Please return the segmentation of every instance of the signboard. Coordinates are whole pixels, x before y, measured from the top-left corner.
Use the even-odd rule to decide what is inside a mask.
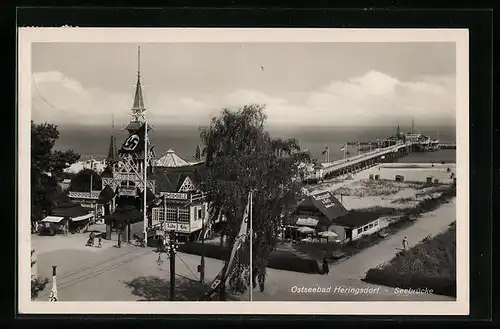
[[[332,202],[330,193],[326,192],[328,193],[318,194],[320,195],[315,195],[311,196],[317,201],[320,201],[325,207],[326,208],[332,207],[335,205]]]
[[[120,195],[129,196],[136,196],[137,194],[137,192],[136,187],[120,187],[119,189],[119,193]]]
[[[176,193],[162,192],[161,194],[162,198],[163,196],[168,199],[181,200],[187,200],[188,198],[188,197],[187,193]]]
[[[200,219],[201,220],[196,220],[191,223],[191,232],[194,232],[198,230],[202,229],[202,220]]]
[[[189,224],[180,223],[170,222],[165,222],[164,225],[166,231],[169,231],[174,230],[177,232],[186,233],[190,233],[190,229]]]
[[[124,173],[115,173],[114,175],[114,179],[118,181],[142,181],[141,177],[138,176],[140,175],[133,173],[134,174]]]

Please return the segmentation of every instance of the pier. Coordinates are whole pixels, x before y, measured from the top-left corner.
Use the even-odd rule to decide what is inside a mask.
[[[408,154],[412,152],[414,142],[400,142],[396,143],[398,144],[382,148],[378,148],[373,151],[342,159],[328,163],[323,163],[321,168],[316,167],[314,171],[305,176],[305,181],[319,181],[323,179],[328,179],[333,178],[347,174],[357,172],[381,163],[391,162],[398,158]]]
[[[440,143],[439,145],[439,149],[454,149],[452,150],[456,149],[456,144],[454,143]]]

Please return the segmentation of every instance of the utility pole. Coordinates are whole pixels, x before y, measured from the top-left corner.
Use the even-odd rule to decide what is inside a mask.
[[[202,218],[202,235],[201,260],[199,272],[200,272],[200,283],[202,284],[204,283],[205,265],[204,249],[205,231],[205,218]]]
[[[171,301],[175,301],[175,276],[176,274],[175,269],[176,251],[177,247],[176,238],[176,234],[175,230],[174,230],[170,232],[169,245],[170,270],[170,299]]]

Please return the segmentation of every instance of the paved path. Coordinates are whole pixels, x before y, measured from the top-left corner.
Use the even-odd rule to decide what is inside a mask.
[[[58,283],[60,300],[71,301],[125,301],[148,300],[168,300],[169,261],[162,255],[163,263],[157,263],[158,255],[148,248],[139,248],[125,244],[120,248],[112,247],[114,242],[105,241],[110,245],[105,248],[89,251],[93,248],[67,249],[48,249],[45,253],[38,249],[38,275],[51,278],[51,265],[58,265]],[[361,279],[367,270],[393,258],[401,244],[402,238],[407,235],[410,245],[414,245],[428,235],[444,231],[455,218],[455,205],[454,200],[432,212],[425,214],[413,225],[403,230],[384,241],[338,264],[331,266],[329,275],[316,275],[268,269],[265,292],[254,291],[253,297],[255,301],[315,301],[414,300],[454,300],[448,297],[433,295],[407,295],[397,294],[393,288],[384,287],[363,283]],[[195,300],[205,288],[196,283],[198,279],[197,266],[201,260],[199,256],[179,253],[176,261],[177,291],[180,298]],[[222,261],[207,258],[206,263],[206,281],[210,284],[222,267]],[[330,288],[330,292],[308,293],[293,292],[294,287],[315,287]],[[372,288],[371,292],[364,293],[342,292],[339,288]],[[40,296],[39,300],[48,300],[51,282]],[[241,296],[245,301],[248,296]],[[65,241],[61,238],[59,244]]]

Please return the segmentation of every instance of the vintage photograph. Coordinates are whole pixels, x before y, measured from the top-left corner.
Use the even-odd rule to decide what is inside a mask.
[[[94,306],[102,302],[154,302],[181,305],[191,302],[204,305],[224,301],[233,310],[246,301],[258,306],[261,312],[273,312],[271,305],[292,301],[300,314],[310,302],[386,302],[377,308],[389,312],[402,305],[426,305],[429,313],[468,311],[468,254],[464,254],[468,241],[468,163],[467,119],[468,113],[467,56],[467,33],[459,30],[441,34],[408,32],[405,42],[400,33],[379,32],[380,39],[367,31],[326,33],[315,42],[299,33],[296,41],[289,37],[273,41],[266,31],[238,36],[238,29],[215,32],[200,29],[176,41],[176,31],[157,31],[158,38],[141,38],[138,30],[118,39],[116,30],[105,41],[102,32],[67,27],[44,33],[44,29],[24,29],[20,35],[19,95],[20,166],[19,187],[19,227],[20,287],[27,309],[55,313],[58,304],[71,301]],[[365,311],[374,303],[362,303]],[[31,295],[26,289],[31,279]]]

